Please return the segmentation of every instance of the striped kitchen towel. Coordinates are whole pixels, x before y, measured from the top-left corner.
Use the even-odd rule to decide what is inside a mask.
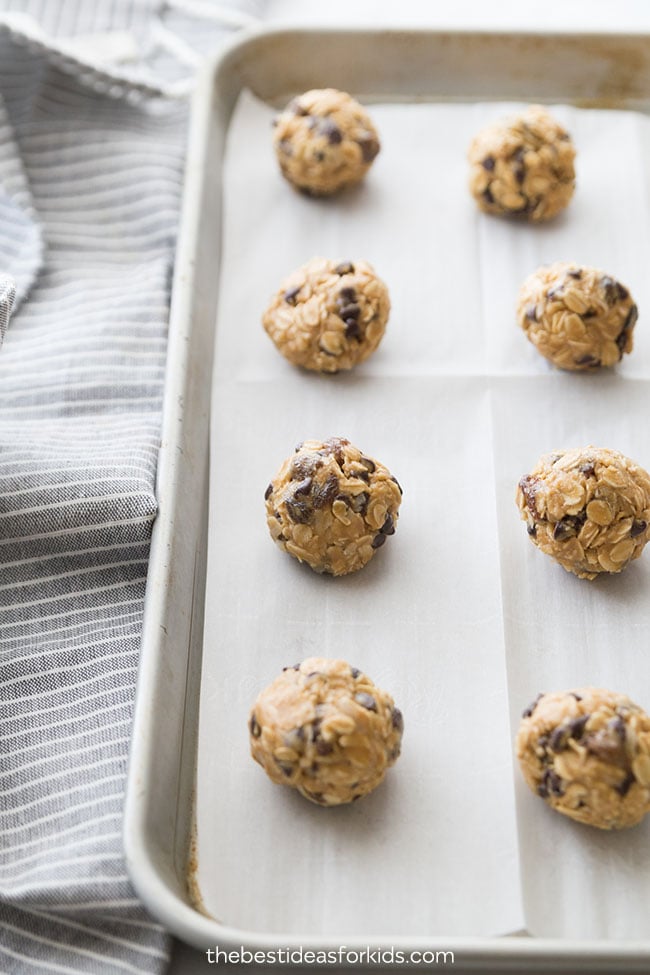
[[[170,284],[182,186],[188,92],[195,63],[225,35],[207,0],[175,0],[165,8],[151,0],[0,0],[0,273],[15,280],[16,307],[0,353],[0,973],[163,972],[169,949],[167,936],[139,905],[126,874],[120,837],[151,528],[156,512],[155,480],[163,389]],[[4,333],[15,290],[0,276],[0,334]],[[240,0],[232,12],[235,24],[260,5]]]
[[[2,344],[15,301],[15,288],[13,280],[8,275],[0,274],[0,346]]]

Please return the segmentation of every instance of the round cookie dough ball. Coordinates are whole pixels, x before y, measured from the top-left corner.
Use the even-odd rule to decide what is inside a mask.
[[[502,120],[483,129],[473,140],[469,148],[470,174],[470,189],[481,210],[491,214],[503,216],[518,215],[533,221],[548,220],[565,208],[573,195],[575,184],[574,160],[575,150],[568,134],[544,107],[532,105],[519,115]]]
[[[347,93],[331,88],[310,90],[292,100],[274,122],[273,144],[282,173],[288,181],[301,191],[314,196],[331,195],[362,180],[380,150],[380,144],[377,132],[366,110]]]
[[[399,757],[403,728],[403,719],[391,696],[374,685],[367,676],[343,661],[314,657],[286,669],[257,698],[249,719],[251,754],[275,783],[291,786],[312,802],[327,806],[344,804],[365,796],[380,784],[387,770]]]
[[[359,570],[368,563],[375,553],[395,531],[402,492],[398,483],[385,466],[366,456],[346,439],[332,438],[325,441],[309,440],[300,444],[293,455],[284,462],[265,492],[267,523],[273,540],[285,551],[318,572],[340,576]]]
[[[382,340],[390,310],[388,290],[367,262],[334,261],[315,257],[284,280],[263,316],[263,326],[281,353],[293,364],[310,370],[329,373],[350,369],[370,356]]]
[[[560,368],[578,371],[593,371],[603,366],[611,366],[619,362],[623,355],[632,351],[634,326],[638,317],[637,308],[627,288],[611,277],[598,269],[567,263],[556,263],[540,268],[527,278],[520,290],[517,309],[518,323],[541,354]]]
[[[516,740],[516,751],[525,780],[531,789],[557,811],[577,821],[603,829],[618,829],[636,825],[650,809],[650,717],[625,695],[594,688],[582,688],[576,691],[541,694],[524,712]]]
[[[564,568],[581,578],[593,580],[601,573],[617,573],[640,554],[650,536],[650,477],[646,471],[617,451],[589,446],[584,448],[561,451],[542,456],[534,470],[519,481],[516,498],[521,516],[527,523],[528,536],[544,552],[552,557]]]

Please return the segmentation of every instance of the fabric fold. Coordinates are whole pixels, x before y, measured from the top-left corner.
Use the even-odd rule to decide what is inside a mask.
[[[8,275],[0,274],[0,347],[2,344],[4,337],[13,308],[15,300],[15,288],[13,280]]]

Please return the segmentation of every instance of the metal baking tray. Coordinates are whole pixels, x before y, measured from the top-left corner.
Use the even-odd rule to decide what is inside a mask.
[[[208,432],[214,335],[219,282],[221,227],[221,164],[229,121],[239,93],[246,88],[263,100],[279,105],[301,90],[332,85],[352,92],[362,101],[534,101],[650,111],[650,35],[619,35],[376,30],[311,30],[268,29],[244,34],[204,71],[193,104],[181,232],[174,279],[162,437],[157,480],[159,511],[153,533],[124,822],[124,839],[128,870],[135,888],[150,912],[181,939],[201,949],[244,945],[253,950],[307,946],[316,949],[339,947],[338,939],[290,935],[271,935],[229,928],[202,913],[187,883],[194,852],[192,818],[203,632],[208,484]],[[649,942],[586,942],[511,936],[495,938],[411,938],[386,936],[378,947],[454,951],[457,971],[647,972],[650,968]],[[366,946],[367,937],[344,938],[349,948]]]

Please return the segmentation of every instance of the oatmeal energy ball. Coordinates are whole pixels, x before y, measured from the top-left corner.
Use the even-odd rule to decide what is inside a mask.
[[[568,263],[557,263],[540,268],[527,278],[520,290],[517,311],[518,323],[541,354],[560,368],[579,371],[593,371],[603,366],[611,366],[619,362],[623,355],[632,351],[634,326],[638,317],[637,308],[627,288],[600,270]]]
[[[350,369],[370,356],[378,346],[384,333],[390,309],[390,302],[387,288],[365,261],[334,261],[315,257],[283,281],[262,318],[263,326],[281,353],[293,364],[310,370],[331,373]]]
[[[286,179],[301,191],[314,196],[323,196],[333,194],[362,180],[380,150],[380,144],[377,132],[366,110],[347,93],[331,88],[310,90],[292,100],[274,121],[273,144],[281,170]]]
[[[617,451],[590,446],[584,448],[560,451],[542,456],[534,470],[519,481],[516,499],[522,518],[526,520],[529,537],[544,552],[552,557],[567,570],[584,579],[594,580],[600,573],[617,573],[640,554],[650,536],[650,477],[646,471]]]
[[[389,695],[374,685],[368,677],[342,660],[310,658],[285,669],[257,698],[249,719],[251,754],[274,782],[294,787],[309,800],[324,806],[341,805],[365,796],[380,784],[387,770],[399,756],[404,722],[401,713]]]
[[[636,825],[650,809],[650,717],[625,695],[594,688],[581,688],[576,691],[542,694],[525,710],[516,740],[516,752],[526,782],[532,790],[557,811],[577,821],[604,829],[618,829]]]
[[[346,439],[331,438],[325,441],[309,440],[298,445],[294,454],[284,462],[265,492],[267,523],[273,540],[285,551],[318,572],[340,576],[356,571],[364,566],[395,531],[402,492],[398,482],[382,464],[366,456]]]
[[[477,134],[470,146],[468,157],[470,162],[470,189],[481,210],[494,215],[520,215],[532,221],[548,220],[565,208],[573,195],[575,184],[574,160],[575,151],[568,134],[543,107],[532,105],[520,114],[490,125]]]

